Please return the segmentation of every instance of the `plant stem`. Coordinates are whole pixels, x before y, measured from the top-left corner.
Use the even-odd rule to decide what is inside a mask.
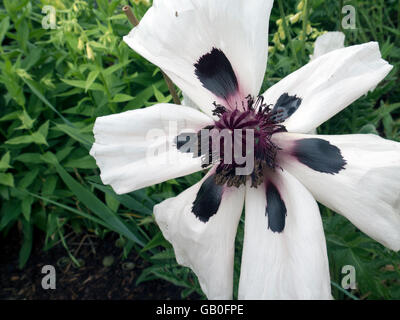
[[[139,23],[139,21],[136,17],[131,9],[127,4],[126,6],[124,6],[122,10],[123,10],[131,24],[136,27]]]
[[[302,57],[304,58],[306,54],[305,46],[306,46],[307,31],[307,27],[309,15],[309,5],[311,0],[306,0],[304,1],[303,14],[303,21],[302,32],[303,38],[302,53]]]

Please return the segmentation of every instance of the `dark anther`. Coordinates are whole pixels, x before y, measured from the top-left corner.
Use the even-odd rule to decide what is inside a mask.
[[[225,107],[222,105],[218,104],[215,102],[213,102],[213,104],[215,108],[212,112],[213,115],[216,116],[220,116],[227,111]]]

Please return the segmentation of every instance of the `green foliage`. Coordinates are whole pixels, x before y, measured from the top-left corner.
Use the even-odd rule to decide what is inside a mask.
[[[45,250],[61,241],[70,255],[64,233],[72,228],[76,232],[91,232],[101,237],[111,231],[119,233],[125,256],[133,249],[152,265],[137,279],[137,283],[161,278],[183,287],[182,298],[194,292],[202,295],[197,279],[190,270],[177,265],[172,247],[163,237],[154,221],[152,210],[154,204],[179,193],[199,180],[201,173],[170,181],[125,195],[116,195],[110,187],[102,185],[95,160],[87,154],[93,141],[92,128],[96,117],[151,105],[158,102],[171,102],[171,97],[159,69],[148,62],[131,50],[122,41],[122,36],[128,33],[131,27],[120,8],[130,3],[139,19],[149,7],[148,1],[103,0],[99,1],[60,0],[54,1],[24,0],[18,1],[4,0],[0,6],[0,192],[0,231],[5,237],[15,225],[21,233],[23,240],[20,252],[20,268],[24,266],[29,258],[33,239],[40,229],[46,236]],[[345,30],[347,45],[374,40],[379,41],[383,55],[395,68],[375,91],[362,98],[318,129],[320,133],[338,134],[347,133],[375,133],[394,140],[400,140],[400,90],[397,82],[400,56],[400,17],[398,1],[322,1],[276,1],[273,9],[270,26],[270,54],[263,91],[291,72],[308,62],[315,38],[322,32],[340,30],[341,4],[353,4],[357,10],[357,30]],[[387,250],[360,232],[347,220],[323,207],[322,212],[329,254],[334,298],[347,300],[352,296],[340,289],[342,265],[355,265],[357,273],[358,289],[351,293],[360,298],[400,298],[399,281],[399,255]],[[42,29],[42,8],[46,3],[56,7],[57,29]],[[239,227],[236,249],[235,284],[237,289],[243,233],[243,220]]]

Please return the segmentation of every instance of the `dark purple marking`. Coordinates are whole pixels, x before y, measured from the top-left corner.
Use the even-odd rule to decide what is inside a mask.
[[[346,161],[342,156],[341,151],[338,147],[331,144],[327,141],[322,139],[316,138],[311,138],[307,139],[303,139],[295,141],[294,148],[292,152],[295,157],[302,163],[312,169],[319,172],[331,174],[336,174],[345,169]]]
[[[219,208],[221,201],[223,193],[223,187],[215,183],[215,174],[211,175],[204,181],[197,194],[195,201],[193,202],[192,211],[197,218],[204,223],[208,222],[211,217],[216,214]]]
[[[204,87],[220,98],[227,99],[238,91],[238,82],[230,61],[220,49],[213,48],[210,52],[204,55],[194,64],[195,68],[195,73],[198,78]]]
[[[275,117],[274,115],[274,120],[278,122],[282,122],[291,116],[298,109],[302,102],[302,99],[296,96],[297,95],[291,96],[287,94],[289,93],[285,93],[280,96],[275,105],[272,111],[276,113]]]
[[[267,202],[266,211],[266,215],[268,219],[268,227],[272,232],[276,232],[280,233],[284,230],[287,211],[284,201],[283,201],[279,192],[277,188],[271,181],[266,184],[266,194]]]

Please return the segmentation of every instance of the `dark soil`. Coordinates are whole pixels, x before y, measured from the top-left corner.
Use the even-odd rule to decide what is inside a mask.
[[[44,236],[35,234],[35,241],[31,255],[24,269],[20,270],[18,266],[18,257],[21,241],[18,230],[14,230],[6,238],[0,237],[0,299],[5,300],[15,299],[38,300],[50,299],[59,300],[86,300],[90,299],[115,300],[133,300],[140,299],[144,300],[157,299],[181,299],[181,288],[163,280],[155,280],[135,285],[136,280],[144,269],[150,265],[143,261],[133,249],[126,260],[122,260],[122,249],[116,246],[115,242],[118,237],[114,234],[109,234],[103,240],[92,235],[78,235],[72,234],[67,239],[68,245],[74,256],[84,262],[84,266],[77,268],[69,261],[67,252],[61,243],[47,251],[43,251]],[[54,265],[56,272],[56,289],[43,289],[41,283],[44,276],[41,272],[43,265]],[[114,261],[111,266],[105,267],[102,260],[108,256],[114,256]]]

